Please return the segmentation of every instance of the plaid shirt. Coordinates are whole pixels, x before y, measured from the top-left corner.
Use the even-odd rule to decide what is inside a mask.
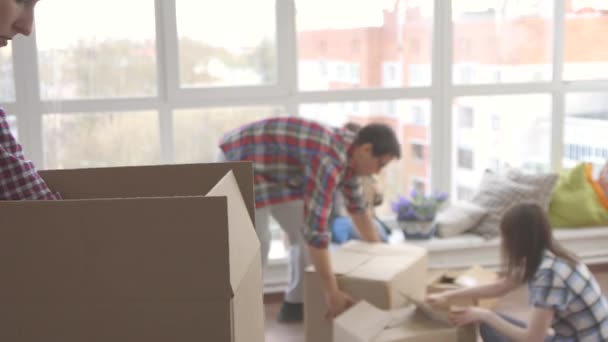
[[[344,129],[334,129],[323,126],[315,122],[298,118],[282,117],[268,119],[252,123],[227,134],[219,143],[228,161],[253,161],[255,185],[256,207],[260,208],[265,206],[298,199],[304,199],[304,236],[311,245],[320,248],[326,248],[331,239],[328,223],[335,191],[341,190],[347,202],[349,213],[359,213],[365,210],[358,183],[349,164],[352,143],[355,135]]]
[[[529,283],[530,295],[530,303],[536,307],[554,309],[554,318],[552,325],[556,335],[550,341],[580,341],[589,342],[608,341],[608,303],[597,282],[584,263],[579,263],[573,267],[564,260],[546,251],[538,271]]]
[[[38,173],[32,162],[25,160],[21,145],[16,141],[11,132],[5,112],[0,108],[0,200],[51,200],[60,199],[59,194],[51,191]]]

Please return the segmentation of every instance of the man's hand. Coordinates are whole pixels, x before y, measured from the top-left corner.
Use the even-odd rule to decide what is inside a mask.
[[[457,326],[467,325],[468,324],[475,323],[484,322],[491,313],[491,311],[482,308],[474,307],[469,307],[459,310],[451,311],[449,317],[451,323]]]
[[[355,304],[354,299],[344,292],[338,290],[330,293],[326,293],[326,301],[328,309],[326,313],[325,318],[330,320],[338,316],[345,311]]]

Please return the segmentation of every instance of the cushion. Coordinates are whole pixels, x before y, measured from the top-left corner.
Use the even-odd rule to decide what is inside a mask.
[[[535,200],[539,202],[545,210],[548,210],[552,195],[552,193],[559,176],[555,173],[539,174],[526,174],[517,169],[510,169],[506,175],[507,178],[517,183],[526,185],[536,188]]]
[[[488,210],[480,206],[470,202],[459,202],[452,204],[444,210],[438,213],[434,223],[437,227],[437,235],[444,238],[459,235],[467,231],[476,226],[479,222],[488,212]]]
[[[528,185],[518,183],[511,180],[506,177],[497,175],[490,172],[486,172],[483,177],[478,191],[473,197],[472,202],[488,210],[488,214],[480,220],[479,224],[470,231],[477,234],[487,239],[491,239],[500,235],[499,228],[501,218],[508,209],[515,204],[524,201],[532,201],[540,203],[536,188]]]
[[[608,162],[606,162],[600,173],[598,182],[604,193],[604,197],[608,197]]]
[[[563,172],[560,176],[552,196],[549,211],[549,215],[551,223],[554,227],[575,227],[601,225],[608,223],[608,201],[600,184],[592,179],[593,167],[591,163],[581,163],[574,168]]]

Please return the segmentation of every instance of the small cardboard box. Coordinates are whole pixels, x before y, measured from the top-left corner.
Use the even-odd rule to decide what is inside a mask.
[[[389,309],[401,307],[409,303],[408,297],[423,299],[426,293],[427,263],[427,252],[425,248],[404,244],[397,245],[373,244],[357,241],[350,241],[331,253],[331,258],[333,269],[336,275],[340,289],[348,293],[356,300],[365,300],[382,309]],[[318,275],[311,266],[305,274],[304,295],[304,319],[306,342],[332,342],[332,322],[324,317],[327,309],[323,292]]]
[[[41,173],[51,188],[62,193],[64,201],[23,201],[0,202],[0,341],[98,342],[235,341],[264,341],[264,331],[260,247],[252,224],[254,209],[251,165],[244,163],[206,164],[46,171]]]
[[[477,338],[475,326],[454,327],[448,324],[432,320],[413,306],[389,311],[381,310],[366,302],[363,300],[334,320],[334,342],[476,342]]]
[[[466,287],[472,287],[490,284],[494,282],[498,279],[497,274],[478,265],[476,265],[464,271],[432,271],[429,273],[427,293],[431,294]],[[478,306],[486,308],[493,308],[496,304],[496,299],[491,298],[487,299],[467,298],[453,300],[448,304],[452,306]]]

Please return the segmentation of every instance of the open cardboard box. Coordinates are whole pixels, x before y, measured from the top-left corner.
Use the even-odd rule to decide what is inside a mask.
[[[334,320],[333,341],[338,342],[477,342],[476,328],[474,325],[455,327],[442,320],[434,320],[423,312],[412,305],[402,308],[391,310],[381,310],[365,301],[361,301]]]
[[[260,250],[253,224],[254,208],[252,166],[246,163],[219,163],[213,164],[178,165],[46,171],[40,173],[52,190],[60,192],[65,200],[0,202],[0,341],[39,342],[69,342],[264,341],[264,325]]]
[[[490,284],[496,281],[498,277],[496,273],[477,265],[463,271],[451,271],[447,270],[435,271],[431,271],[427,281],[428,285],[427,289],[427,293],[431,294],[466,287],[472,287]],[[497,299],[491,298],[486,299],[468,298],[450,301],[449,306],[478,306],[490,309],[496,306]]]
[[[371,244],[359,241],[351,241],[331,252],[331,260],[334,272],[336,274],[339,288],[348,293],[356,300],[365,300],[379,308],[386,309],[399,308],[409,303],[409,296],[420,300],[425,298],[427,273],[427,253],[426,249],[412,245],[404,244],[395,245],[381,244]],[[332,322],[325,319],[325,313],[327,309],[319,278],[313,267],[309,267],[305,273],[304,296],[304,320],[306,342],[327,342],[332,341]]]

